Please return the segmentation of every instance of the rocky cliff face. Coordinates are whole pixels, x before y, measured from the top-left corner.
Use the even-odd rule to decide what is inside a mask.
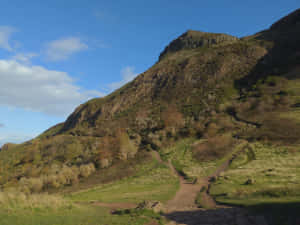
[[[239,39],[235,37],[230,35],[225,34],[221,34],[202,32],[197,31],[189,30],[173,41],[169,44],[159,56],[159,60],[163,59],[165,55],[176,52],[182,50],[194,49],[196,48],[203,47],[208,48],[216,45],[232,43],[238,40]]]
[[[299,10],[274,24],[270,29],[251,36],[240,39],[226,34],[216,34],[193,31],[188,31],[169,44],[161,54],[157,63],[147,71],[139,75],[136,79],[104,98],[93,99],[86,103],[79,106],[68,118],[66,122],[51,128],[34,140],[0,152],[0,185],[15,185],[21,177],[35,177],[51,173],[53,165],[73,167],[92,163],[99,169],[108,167],[118,161],[135,157],[137,153],[146,149],[158,149],[184,137],[207,138],[220,135],[225,132],[229,133],[235,138],[243,138],[249,140],[263,137],[272,141],[276,138],[282,140],[296,141],[300,128],[289,121],[284,121],[284,126],[276,120],[271,120],[274,116],[274,112],[285,112],[289,110],[291,105],[297,104],[297,98],[291,98],[292,93],[288,91],[289,79],[299,79],[299,42],[300,38],[299,27]],[[281,133],[280,129],[289,130],[294,130],[293,134]],[[294,95],[298,93],[295,88]]]

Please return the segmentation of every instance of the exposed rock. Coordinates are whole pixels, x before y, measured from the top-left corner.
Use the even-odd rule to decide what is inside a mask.
[[[238,40],[238,38],[230,35],[224,34],[214,33],[210,33],[197,31],[189,30],[183,34],[175,40],[170,43],[159,56],[159,60],[162,60],[164,56],[168,54],[169,53],[175,52],[184,49],[193,49],[201,47],[210,47],[214,45],[228,43],[230,43]]]
[[[142,209],[153,210],[155,212],[159,212],[163,211],[164,207],[162,203],[158,201],[144,201],[142,202],[138,205],[136,209]]]
[[[16,146],[18,144],[11,143],[7,143],[5,144],[1,147],[0,151],[6,151]]]
[[[244,184],[247,185],[251,185],[255,183],[255,180],[252,178],[250,178],[246,180]]]

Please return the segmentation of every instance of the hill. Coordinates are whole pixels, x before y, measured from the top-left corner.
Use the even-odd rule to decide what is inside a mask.
[[[19,145],[7,145],[0,153],[0,184],[2,189],[17,187],[28,192],[50,191],[67,186],[73,185],[95,173],[112,170],[123,164],[147,160],[146,151],[152,150],[159,151],[185,138],[192,138],[203,141],[191,151],[192,157],[202,162],[220,159],[230,152],[235,144],[242,140],[249,142],[261,141],[268,144],[297,148],[300,134],[299,112],[300,100],[300,45],[300,9],[273,24],[269,29],[248,37],[238,38],[225,34],[208,33],[189,30],[169,44],[161,54],[157,63],[134,80],[104,98],[93,99],[79,106],[64,122],[49,129],[35,139]],[[110,174],[106,181],[115,179],[132,174],[127,170],[117,170],[121,175],[115,177]]]

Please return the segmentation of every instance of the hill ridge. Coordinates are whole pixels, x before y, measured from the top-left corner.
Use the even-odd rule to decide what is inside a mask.
[[[56,125],[31,141],[18,145],[8,145],[6,151],[0,151],[0,184],[3,188],[24,184],[21,178],[31,179],[43,177],[42,191],[74,183],[86,175],[79,172],[80,167],[93,171],[93,167],[100,170],[135,157],[145,150],[159,150],[183,138],[190,137],[206,140],[221,140],[230,135],[230,140],[224,140],[228,147],[231,139],[259,140],[263,138],[274,143],[278,141],[285,144],[298,143],[300,129],[293,118],[277,119],[282,115],[294,113],[291,106],[299,104],[297,84],[299,77],[299,42],[300,38],[299,27],[299,9],[280,21],[269,29],[248,37],[240,39],[226,34],[217,34],[194,31],[187,31],[169,44],[160,56],[160,60],[148,70],[138,76],[134,80],[104,98],[93,99],[79,106],[67,119],[64,123]],[[58,181],[61,172],[70,173],[71,169],[75,175],[66,181]],[[202,160],[202,155],[195,150],[194,155]],[[51,175],[55,181],[43,179]],[[286,22],[288,26],[284,29],[280,29]],[[251,126],[260,123],[259,127]],[[213,152],[218,157],[220,153]],[[288,82],[293,79],[293,83]]]

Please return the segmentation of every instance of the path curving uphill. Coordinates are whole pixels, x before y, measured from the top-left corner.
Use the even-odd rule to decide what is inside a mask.
[[[218,167],[214,173],[207,177],[200,180],[196,183],[189,182],[180,174],[176,170],[170,161],[165,163],[161,158],[158,152],[153,151],[152,154],[154,158],[168,166],[178,178],[180,182],[180,186],[175,196],[164,205],[164,216],[169,221],[166,225],[268,225],[264,217],[252,215],[245,209],[237,207],[231,207],[217,204],[213,198],[209,193],[211,183],[224,171],[228,168],[230,164],[236,155],[235,154],[228,160]],[[121,209],[136,208],[137,205],[133,203],[104,203],[96,201],[92,204],[111,209],[113,213],[114,210]],[[206,190],[201,193],[202,205],[206,208],[201,208],[194,202],[200,190]]]
[[[170,162],[168,164],[171,169],[176,173],[180,181],[180,187],[174,198],[168,201],[165,206],[164,216],[170,221],[167,225],[268,225],[263,216],[255,216],[248,213],[245,209],[237,207],[231,207],[217,204],[214,199],[210,196],[209,192],[212,181],[218,177],[221,173],[227,169],[236,155],[233,155],[230,159],[226,161],[219,167],[216,170],[212,175],[202,179],[196,184],[191,183],[186,181],[183,176],[178,173]],[[207,190],[201,193],[202,204],[206,208],[199,208],[195,201],[196,198],[201,189]],[[159,158],[158,152],[155,157]]]

